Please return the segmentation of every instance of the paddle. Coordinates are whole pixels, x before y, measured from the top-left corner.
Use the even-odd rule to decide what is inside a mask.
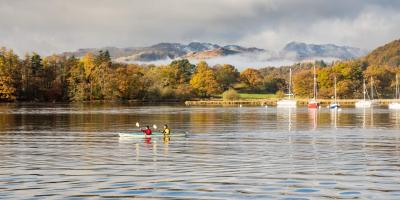
[[[153,127],[156,132],[157,130],[157,125],[155,124],[153,124]],[[159,130],[157,131],[164,134],[164,135],[165,137],[165,133],[162,131],[164,130]]]
[[[156,130],[157,129],[157,125],[155,124],[153,124],[153,128]]]
[[[136,122],[135,126],[136,124],[136,128],[137,126],[139,129],[140,125],[139,122]],[[142,129],[139,130],[142,131]]]

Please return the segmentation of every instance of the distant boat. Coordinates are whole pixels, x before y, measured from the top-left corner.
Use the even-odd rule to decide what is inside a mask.
[[[360,100],[355,103],[355,107],[358,108],[369,108],[375,105],[376,103],[373,99],[373,79],[371,76],[371,99],[366,99],[367,92],[365,80],[364,78],[363,83],[363,96],[364,96],[363,100]]]
[[[335,75],[334,82],[334,102],[329,105],[329,108],[332,109],[336,109],[340,107],[340,105],[337,101],[337,97],[336,84],[336,77]]]
[[[317,87],[316,72],[315,63],[313,67],[314,75],[314,82],[313,95],[313,99],[309,100],[308,104],[308,108],[312,108],[313,109],[318,108],[320,104],[319,103],[316,99],[317,97]]]
[[[396,84],[395,95],[395,99],[400,100],[400,90],[398,80],[398,76],[396,73]],[[390,108],[388,109],[400,109],[400,103],[396,102],[391,102],[393,103],[390,103],[388,107]]]
[[[278,101],[277,103],[277,107],[291,108],[295,108],[297,104],[296,100],[292,99],[292,96],[294,96],[291,91],[292,75],[292,70],[290,69],[289,77],[288,94],[286,94],[288,97],[288,99],[283,99]]]

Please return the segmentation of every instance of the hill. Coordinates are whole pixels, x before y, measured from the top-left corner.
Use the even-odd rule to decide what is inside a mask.
[[[193,42],[188,44],[174,43],[161,43],[145,47],[137,47],[119,48],[115,47],[93,48],[80,49],[74,52],[67,52],[63,55],[81,57],[89,52],[108,51],[114,61],[126,63],[143,62],[166,61],[183,58],[191,60],[206,60],[216,58],[228,58],[223,61],[231,64],[242,63],[246,63],[252,65],[248,60],[254,61],[261,66],[265,63],[277,61],[288,60],[295,62],[313,59],[340,60],[357,58],[366,54],[366,52],[358,48],[343,46],[339,46],[331,44],[309,44],[298,42],[292,42],[287,44],[282,50],[275,52],[253,47],[245,47],[237,45],[227,45],[223,46],[216,44],[200,42]],[[238,61],[233,59],[245,59]],[[238,55],[235,58],[231,55]]]
[[[376,65],[380,66],[381,65],[385,65],[393,67],[399,67],[400,65],[400,39],[393,41],[382,46],[377,48],[367,55],[363,60],[367,61],[370,65]]]
[[[283,49],[280,53],[282,57],[292,57],[296,60],[302,60],[316,58],[329,58],[329,57],[338,59],[343,60],[357,58],[366,54],[366,51],[358,48],[345,46],[340,46],[332,44],[308,44],[300,42],[289,42]]]
[[[232,45],[222,46],[215,44],[207,43],[193,42],[188,44],[172,43],[161,43],[146,47],[140,47],[118,48],[114,47],[94,48],[79,49],[78,51],[72,52],[67,52],[63,54],[69,56],[73,55],[79,57],[84,55],[89,52],[108,51],[113,59],[120,62],[132,62],[136,61],[147,62],[170,59],[174,59],[190,57],[205,57],[210,58],[223,56],[244,53],[251,53],[262,52],[265,50],[252,47],[248,48],[236,45]]]

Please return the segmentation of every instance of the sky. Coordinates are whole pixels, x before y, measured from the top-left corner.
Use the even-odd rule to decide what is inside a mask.
[[[194,41],[216,43],[221,45],[234,44],[262,48],[275,51],[280,49],[289,42],[294,41],[321,44],[329,43],[357,47],[369,50],[388,42],[400,38],[400,1],[396,0],[0,0],[0,46],[5,46],[13,49],[20,54],[33,51],[46,55],[84,48],[90,48],[110,46],[125,47],[147,46],[161,42],[173,42],[188,43]]]

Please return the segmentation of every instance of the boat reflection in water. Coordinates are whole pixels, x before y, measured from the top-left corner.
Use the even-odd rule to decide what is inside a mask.
[[[394,128],[400,128],[400,110],[396,110],[398,109],[394,110],[390,110],[389,119],[391,120],[389,120],[391,124],[392,124]]]
[[[374,125],[374,108],[372,107],[366,107],[361,109],[359,114],[361,119],[361,127],[364,129],[369,127],[373,127]]]
[[[319,110],[315,108],[311,109],[308,110],[309,121],[311,124],[311,128],[312,130],[316,130],[318,126],[318,115],[319,111],[318,113]]]
[[[337,106],[336,108],[332,109],[330,109],[331,123],[331,127],[334,127],[332,128],[337,129],[338,120],[339,116],[339,111],[341,111],[340,108],[339,110]]]
[[[292,130],[293,126],[293,121],[295,121],[296,115],[296,111],[297,109],[293,107],[277,107],[277,117],[279,121],[285,121],[284,126],[286,126],[288,131],[290,132]]]

